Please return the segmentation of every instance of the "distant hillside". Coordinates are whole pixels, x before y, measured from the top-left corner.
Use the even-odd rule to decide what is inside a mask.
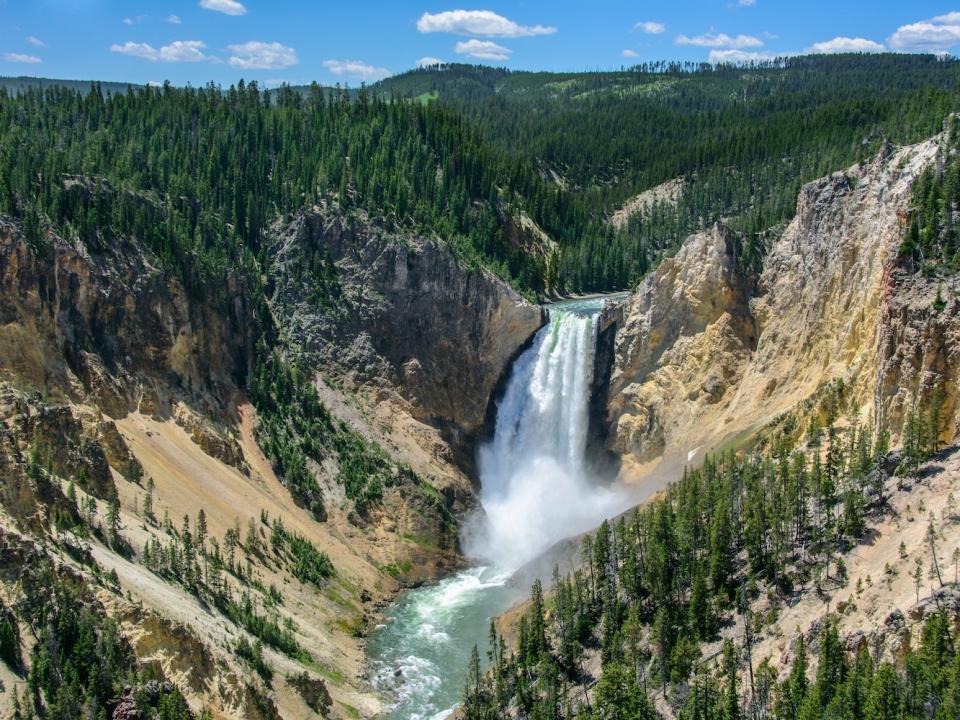
[[[651,63],[616,71],[575,73],[530,72],[455,64],[419,69],[380,81],[368,90],[379,97],[406,97],[448,105],[476,124],[484,140],[516,160],[518,165],[561,190],[535,200],[537,219],[550,235],[575,238],[560,262],[560,275],[569,288],[584,290],[632,284],[665,252],[675,251],[680,239],[723,219],[744,235],[747,262],[757,262],[771,230],[791,220],[801,184],[872,156],[885,138],[895,143],[913,143],[938,131],[948,113],[956,110],[960,63],[927,55],[884,54],[798,57],[751,65]],[[684,191],[670,203],[645,207],[611,228],[610,219],[642,191],[682,179]]]
[[[535,293],[621,289],[634,286],[663,256],[676,251],[682,238],[723,219],[737,234],[744,266],[758,265],[773,234],[793,217],[797,195],[803,183],[873,156],[886,138],[897,144],[914,143],[937,132],[948,114],[959,110],[960,62],[924,55],[885,54],[799,57],[752,65],[652,63],[614,71],[575,73],[532,72],[454,64],[413,70],[358,90],[314,85],[255,91],[260,103],[266,91],[275,106],[298,110],[325,128],[337,112],[325,117],[330,105],[354,101],[377,105],[373,115],[359,111],[352,120],[357,133],[369,134],[369,144],[345,166],[342,153],[331,151],[321,185],[380,216],[392,216],[460,238],[473,255],[521,289]],[[414,101],[448,132],[467,138],[467,164],[454,163],[442,150],[428,161],[413,148],[447,139],[425,134],[419,120],[403,131],[404,141],[380,133],[375,116],[391,117],[383,105],[398,97]],[[667,203],[636,203],[637,195],[665,183],[684,188]],[[531,252],[514,232],[525,216],[532,220],[542,241]],[[411,194],[395,169],[409,160],[419,166],[420,190]],[[284,140],[308,160],[320,146],[300,145],[302,132]],[[20,90],[65,81],[14,79]],[[271,190],[287,204],[293,201],[284,187]],[[435,169],[448,163],[452,177],[437,176]],[[456,221],[449,225],[449,208],[456,208]],[[80,93],[89,89],[87,83],[74,83]]]
[[[44,89],[50,87],[65,87],[86,94],[94,83],[99,84],[102,92],[117,93],[124,93],[130,88],[139,88],[144,86],[132,83],[86,80],[70,80],[20,76],[16,77],[0,77],[0,86],[8,93],[16,95],[21,93],[28,89]]]

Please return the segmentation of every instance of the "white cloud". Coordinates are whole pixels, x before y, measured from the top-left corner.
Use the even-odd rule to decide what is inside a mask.
[[[738,5],[742,7],[746,7],[755,5],[756,1],[757,0],[738,0]]]
[[[26,38],[27,42],[32,45],[36,47],[40,47],[41,48],[46,47],[46,43],[36,37],[31,35]]]
[[[233,53],[228,60],[230,65],[237,68],[253,70],[258,69],[277,69],[289,67],[295,65],[299,62],[295,49],[275,42],[250,41],[245,43],[228,45],[228,49]]]
[[[815,43],[806,51],[810,53],[861,53],[882,52],[886,49],[884,45],[868,39],[858,37],[854,38],[838,36],[828,41]]]
[[[42,62],[42,58],[32,55],[8,52],[3,55],[3,60],[7,62],[29,64],[38,64]]]
[[[186,41],[175,41],[158,49],[146,43],[139,43],[128,41],[122,45],[118,44],[112,45],[110,49],[113,52],[143,59],[153,62],[198,62],[215,60],[201,51],[207,46],[202,41],[192,40]]]
[[[380,80],[392,74],[387,68],[373,66],[363,61],[357,60],[327,60],[322,63],[331,73],[338,76],[351,77],[363,80]]]
[[[756,62],[772,60],[776,57],[768,53],[760,52],[745,51],[737,49],[713,49],[709,55],[709,62],[717,64],[720,63],[737,63]]]
[[[635,58],[639,56],[637,52],[631,49],[624,49],[621,53],[622,57],[627,58]]]
[[[892,48],[899,50],[916,51],[933,51],[944,50],[960,43],[960,12],[952,12],[934,18],[928,21],[922,21],[901,26],[888,38],[888,45]]]
[[[438,58],[427,56],[419,59],[416,63],[417,67],[430,67],[438,65],[444,64],[444,61]]]
[[[524,26],[488,10],[453,10],[434,14],[424,13],[417,22],[417,30],[422,33],[442,32],[469,35],[495,37],[520,37],[552,34],[556,32],[556,27],[542,25]]]
[[[132,18],[128,17],[124,17],[122,21],[125,25],[131,26],[135,24],[135,22]]]
[[[635,24],[633,28],[634,31],[640,31],[649,34],[663,34],[666,30],[666,25],[660,22],[648,21],[643,21]]]
[[[497,60],[501,61],[508,60],[512,52],[512,50],[491,41],[483,41],[475,39],[458,42],[454,49],[457,54],[465,55],[472,58],[486,60]]]
[[[174,14],[170,14],[165,20],[169,23],[178,25],[182,23],[182,19],[178,16]]]
[[[690,45],[703,47],[739,49],[760,47],[764,44],[762,40],[756,37],[742,34],[735,36],[731,36],[724,33],[707,33],[702,35],[691,37],[684,35],[680,35],[675,39],[678,45]]]
[[[247,10],[244,5],[236,0],[200,0],[199,5],[201,8],[233,16],[241,16],[246,14]]]

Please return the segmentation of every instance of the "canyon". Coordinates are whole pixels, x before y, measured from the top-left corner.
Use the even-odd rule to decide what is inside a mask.
[[[799,408],[814,408],[824,391],[842,383],[853,417],[888,430],[898,444],[911,409],[942,391],[941,442],[954,442],[960,429],[960,282],[907,271],[899,253],[917,179],[944,153],[945,133],[914,146],[884,145],[875,158],[802,187],[793,220],[775,234],[760,267],[743,267],[740,235],[722,222],[692,234],[625,298],[606,301],[597,315],[560,324],[561,306],[545,309],[527,301],[504,280],[465,261],[441,239],[403,231],[330,200],[276,219],[264,232],[271,265],[258,288],[245,276],[230,277],[217,300],[197,296],[159,268],[155,258],[131,237],[94,253],[80,239],[49,233],[42,248],[29,243],[20,220],[0,220],[0,478],[0,582],[9,601],[37,556],[92,588],[90,601],[113,619],[141,662],[159,665],[197,711],[206,707],[216,718],[377,717],[388,711],[393,699],[371,687],[364,644],[400,592],[434,583],[480,581],[469,560],[497,567],[511,550],[523,563],[628,508],[619,499],[586,513],[544,515],[563,526],[535,538],[509,534],[524,518],[495,512],[490,477],[504,481],[542,448],[532,441],[496,445],[504,428],[522,427],[521,411],[498,427],[498,413],[512,402],[511,373],[553,342],[570,351],[563,363],[588,360],[553,401],[584,401],[581,418],[560,417],[559,406],[530,424],[536,434],[562,427],[576,435],[549,457],[578,464],[544,469],[535,500],[519,507],[529,517],[551,498],[575,511],[595,498],[566,492],[564,470],[592,480],[587,442],[601,446],[604,482],[623,484],[634,504],[653,495],[708,455],[746,447]],[[302,369],[340,436],[374,449],[392,474],[377,502],[360,512],[341,479],[347,455],[336,452],[306,463],[322,494],[323,518],[299,502],[257,435],[261,416],[246,388],[257,367],[254,326],[267,326],[291,361]],[[269,688],[234,651],[249,629],[144,563],[145,549],[180,536],[174,527],[195,528],[200,509],[210,538],[247,533],[226,584],[289,629],[310,660],[263,646],[276,675]],[[268,550],[278,521],[327,557],[335,572],[320,585],[304,581],[284,555]],[[485,543],[489,558],[464,538],[464,523],[483,507],[502,543]],[[960,488],[955,460],[949,460],[933,484],[919,489],[928,508]],[[909,601],[909,594],[875,591],[870,618],[886,618]],[[84,507],[101,534],[82,536],[70,521]],[[808,627],[816,622],[809,598],[789,618]],[[849,564],[858,577],[876,576],[879,559]],[[0,666],[4,687],[24,686],[23,678]],[[769,651],[791,656],[781,638],[766,638]],[[109,521],[119,524],[124,544],[106,540]],[[907,551],[923,552],[923,538],[911,530]],[[519,237],[531,223],[520,219],[510,232]],[[520,598],[505,590],[501,611]],[[788,431],[799,437],[809,428],[800,423]]]

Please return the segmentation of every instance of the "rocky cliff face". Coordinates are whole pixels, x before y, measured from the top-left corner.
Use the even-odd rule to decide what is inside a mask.
[[[236,378],[245,375],[249,352],[250,311],[246,290],[232,281],[223,308],[191,301],[181,284],[156,267],[133,244],[121,245],[109,254],[91,255],[80,245],[52,235],[44,251],[31,250],[12,222],[0,222],[0,374],[49,396],[93,404],[114,418],[135,410],[169,415],[177,401],[188,397],[210,416],[221,416],[229,404]]]
[[[464,269],[447,246],[433,240],[389,231],[360,217],[348,218],[334,206],[319,206],[274,229],[276,263],[271,282],[271,303],[290,346],[300,349],[352,389],[398,398],[415,418],[449,431],[456,443],[482,430],[493,391],[518,351],[543,323],[541,309],[526,302],[503,282],[484,271]],[[317,303],[317,286],[305,271],[312,266],[327,264],[331,281],[323,291],[330,297],[330,304]]]
[[[832,380],[843,378],[865,417],[875,413],[887,419],[896,435],[904,409],[913,403],[916,392],[927,393],[940,380],[955,378],[956,302],[951,298],[939,312],[932,313],[935,285],[897,270],[897,253],[915,179],[935,158],[940,138],[899,150],[887,145],[873,161],[806,185],[799,196],[796,217],[769,249],[757,282],[739,272],[730,235],[722,226],[687,239],[677,256],[664,262],[622,306],[608,310],[617,330],[607,406],[610,446],[625,456],[624,473],[638,472],[640,464],[665,456],[686,461],[702,450],[716,449],[770,422]]]
[[[156,665],[181,688],[195,708],[211,707],[218,718],[305,717],[337,707],[345,715],[370,717],[383,711],[363,676],[362,638],[382,604],[404,585],[429,580],[459,563],[455,514],[471,503],[471,483],[453,460],[483,428],[490,397],[513,356],[541,324],[540,312],[491,275],[465,269],[441,242],[398,236],[329,208],[317,208],[276,229],[276,261],[271,267],[268,296],[260,304],[238,278],[214,294],[223,300],[192,296],[133,241],[118,240],[110,252],[90,254],[82,243],[50,235],[39,249],[26,243],[18,223],[0,219],[0,537],[48,545],[65,572],[83,575],[142,661]],[[332,453],[308,467],[323,495],[328,519],[321,523],[296,504],[254,439],[258,418],[241,387],[253,364],[255,313],[266,306],[285,353],[313,371],[320,398],[337,422],[411,472],[387,487],[361,523],[355,519]],[[193,528],[202,509],[210,547],[226,548],[231,533],[243,534],[234,571],[219,571],[234,598],[249,593],[255,610],[283,624],[312,659],[310,667],[267,643],[263,654],[277,672],[268,684],[236,652],[238,637],[254,642],[250,629],[218,610],[208,595],[148,561],[148,547],[169,544],[186,521]],[[334,575],[310,581],[270,541],[273,520],[328,557]],[[0,665],[0,682],[10,688],[24,683]],[[282,599],[261,597],[268,587],[282,588]],[[18,578],[0,577],[5,598]]]
[[[892,267],[886,275],[877,344],[877,356],[873,404],[881,421],[893,428],[902,428],[906,417],[915,406],[929,403],[938,390],[942,392],[943,440],[948,441],[960,435],[960,412],[957,380],[960,376],[960,280],[956,277],[938,279],[905,272],[902,268]]]
[[[733,233],[719,223],[709,231],[690,237],[675,257],[664,260],[655,272],[622,307],[611,310],[623,317],[618,329],[609,391],[609,412],[616,418],[611,436],[612,448],[617,452],[644,461],[663,454],[678,428],[693,423],[703,410],[719,403],[732,385],[740,379],[745,363],[755,346],[757,330],[749,306],[747,283],[737,268]]]

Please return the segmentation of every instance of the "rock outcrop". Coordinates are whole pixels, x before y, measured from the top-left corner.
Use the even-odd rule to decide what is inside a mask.
[[[360,215],[347,217],[334,205],[323,205],[295,217],[290,223],[274,228],[276,266],[271,281],[271,305],[291,345],[352,388],[399,396],[414,417],[451,432],[454,442],[479,432],[486,421],[488,405],[496,385],[517,353],[544,322],[540,308],[525,301],[505,283],[484,270],[464,268],[446,244],[418,236],[389,231]],[[334,296],[328,305],[317,301],[317,288],[308,269],[326,263],[332,279],[326,291]]]
[[[960,393],[957,382],[960,377],[960,277],[929,278],[921,274],[908,273],[901,268],[892,268],[887,276],[877,348],[877,360],[874,405],[879,418],[889,427],[901,428],[912,408],[930,404],[935,393],[940,392],[941,411],[944,421],[941,440],[948,441],[960,435]]]
[[[873,161],[808,184],[800,192],[796,216],[770,248],[758,278],[745,277],[735,258],[736,244],[723,226],[689,237],[675,257],[664,261],[625,303],[607,311],[617,330],[607,403],[610,448],[624,455],[624,474],[655,458],[670,457],[686,463],[701,449],[717,449],[763,426],[832,381],[842,378],[865,417],[881,416],[896,435],[905,409],[940,382],[956,376],[958,358],[955,290],[899,271],[897,255],[916,177],[935,160],[940,137],[898,150],[886,144]],[[937,312],[932,311],[938,287],[947,300]],[[954,413],[953,391],[945,411]]]
[[[81,245],[51,234],[43,253],[31,249],[13,222],[0,221],[0,375],[54,398],[93,404],[112,417],[121,417],[134,410],[168,415],[176,397],[186,395],[208,415],[221,415],[230,398],[235,378],[245,375],[251,342],[249,305],[244,288],[233,282],[226,295],[231,298],[223,308],[192,300],[181,284],[157,267],[133,244],[121,243],[110,253],[92,255]]]
[[[718,404],[741,375],[756,342],[755,322],[749,307],[749,284],[737,267],[735,237],[725,226],[718,224],[709,231],[689,237],[675,257],[664,260],[658,268],[618,310],[623,319],[618,330],[609,390],[609,412],[614,419],[611,440],[613,451],[645,461],[662,454],[678,428],[693,424],[704,408]]]
[[[612,213],[610,220],[610,224],[617,229],[621,229],[627,226],[631,218],[637,215],[645,213],[659,205],[670,206],[678,203],[683,193],[685,184],[683,178],[675,178],[642,192],[626,201],[622,206]]]

